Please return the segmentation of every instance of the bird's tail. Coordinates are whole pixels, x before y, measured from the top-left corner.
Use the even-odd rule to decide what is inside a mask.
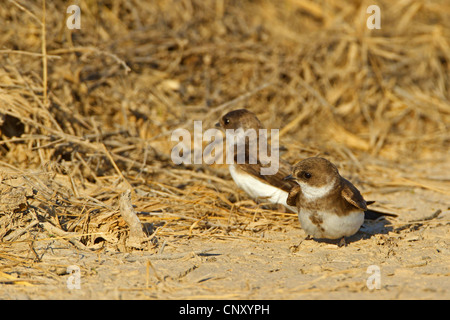
[[[369,220],[375,220],[379,218],[380,217],[386,216],[391,217],[396,217],[399,215],[395,214],[386,212],[370,209],[369,209],[364,212],[365,214],[365,215],[364,219]],[[367,201],[366,204],[369,205],[373,204],[376,201]]]

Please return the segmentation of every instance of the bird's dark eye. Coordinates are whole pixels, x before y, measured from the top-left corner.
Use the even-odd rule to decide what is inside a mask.
[[[224,124],[226,124],[226,125],[230,123],[230,120],[227,118],[224,119]]]
[[[303,172],[303,174],[304,178],[309,179],[311,178],[311,173],[307,172]]]

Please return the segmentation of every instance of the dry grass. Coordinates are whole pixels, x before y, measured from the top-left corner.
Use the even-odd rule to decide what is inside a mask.
[[[119,196],[131,186],[134,191],[132,201],[143,222],[149,225],[152,241],[148,242],[148,250],[158,250],[166,237],[257,237],[260,232],[269,229],[282,229],[297,217],[258,206],[235,187],[224,166],[175,166],[170,159],[170,133],[178,127],[193,129],[193,120],[203,120],[203,129],[212,127],[220,115],[230,110],[245,107],[256,113],[268,128],[281,128],[281,141],[288,151],[282,156],[291,161],[321,153],[336,161],[345,172],[365,175],[364,184],[381,187],[421,187],[449,196],[449,182],[443,178],[428,179],[411,160],[421,161],[427,165],[448,160],[450,136],[450,6],[448,1],[379,1],[382,14],[382,30],[366,29],[368,1],[330,1],[320,2],[291,0],[277,1],[192,0],[118,1],[78,1],[82,14],[81,30],[66,29],[66,1],[27,1],[10,0],[0,6],[0,116],[1,190],[0,237],[0,268],[20,263],[33,263],[39,259],[33,252],[33,242],[50,237],[65,239],[78,249],[108,247],[126,252],[125,238],[128,229],[119,212]],[[29,244],[21,251],[13,246],[19,243]]]

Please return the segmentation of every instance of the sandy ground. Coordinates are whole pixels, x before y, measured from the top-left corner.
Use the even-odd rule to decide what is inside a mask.
[[[412,191],[397,192],[390,196],[417,208],[395,219],[366,222],[358,233],[350,238],[346,247],[338,247],[333,243],[304,239],[305,235],[296,220],[292,219],[292,225],[280,230],[272,230],[243,236],[242,232],[221,237],[196,235],[164,237],[165,245],[163,253],[157,254],[141,251],[123,253],[101,250],[95,252],[77,250],[69,243],[49,238],[34,243],[34,252],[41,261],[29,266],[22,264],[4,273],[0,287],[0,299],[330,299],[450,299],[449,207],[444,205],[448,199],[428,190],[418,188]],[[70,266],[80,267],[80,289],[74,288],[76,273],[69,275],[66,270]],[[16,251],[33,254],[28,243],[15,243]],[[429,220],[423,220],[432,214],[435,208],[443,208],[439,216]],[[12,279],[24,281],[7,281],[4,277],[6,273]]]

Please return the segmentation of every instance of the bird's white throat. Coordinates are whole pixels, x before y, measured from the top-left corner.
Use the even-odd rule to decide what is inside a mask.
[[[332,181],[325,185],[320,187],[311,186],[308,184],[300,181],[298,183],[305,198],[309,200],[314,200],[322,198],[327,195],[328,195],[330,191],[334,188],[336,182]]]

